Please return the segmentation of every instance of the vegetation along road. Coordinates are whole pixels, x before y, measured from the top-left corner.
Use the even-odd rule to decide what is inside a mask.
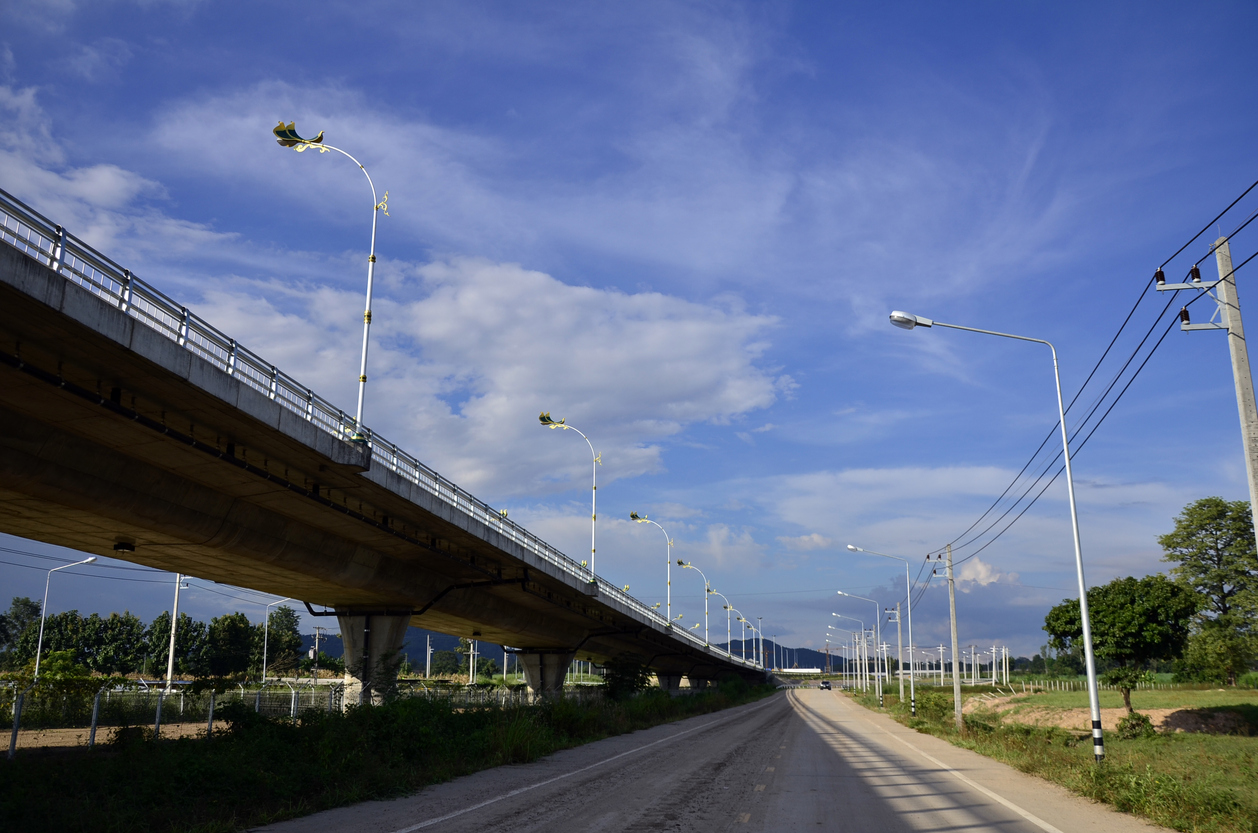
[[[998,831],[1002,833],[1123,833],[1164,829],[1113,811],[995,761],[902,726],[884,715],[866,710],[839,692],[798,689],[755,703],[569,749],[530,764],[500,767],[427,788],[408,798],[346,807],[261,828],[268,833],[367,833],[404,833],[432,829],[451,833],[501,831],[787,831],[792,830],[881,831]]]

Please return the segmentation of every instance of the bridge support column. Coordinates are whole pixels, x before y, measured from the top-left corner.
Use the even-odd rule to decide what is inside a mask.
[[[534,651],[522,650],[516,654],[522,665],[527,685],[535,695],[546,696],[557,696],[562,694],[565,677],[575,655],[575,651],[554,650],[542,651]]]
[[[345,674],[344,679],[345,686],[344,705],[379,704],[387,692],[395,685],[406,631],[411,621],[411,615],[358,615],[338,612],[337,617],[344,645]]]
[[[689,687],[693,690],[704,690],[709,686],[710,682],[708,679],[695,677],[691,676],[687,676],[687,680]]]
[[[670,675],[656,674],[660,689],[672,694],[676,694],[680,687],[681,675]]]

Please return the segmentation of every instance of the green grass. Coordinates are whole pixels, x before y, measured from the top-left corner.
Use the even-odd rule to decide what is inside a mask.
[[[958,735],[953,724],[951,693],[918,689],[919,717],[911,718],[894,696],[888,698],[888,712],[902,723],[1006,763],[1022,771],[1054,781],[1078,793],[1175,830],[1208,833],[1258,833],[1258,736],[1175,734],[1126,741],[1109,732],[1106,739],[1106,761],[1100,765],[1094,763],[1090,738],[1084,733],[1004,722],[998,713],[979,713],[966,716],[967,735]],[[1246,702],[1245,692],[1166,692],[1180,697],[1176,704],[1192,708],[1236,707],[1258,717],[1258,707]],[[1061,693],[1063,707],[1087,706],[1086,694]],[[1059,695],[1036,695],[1034,701],[1041,702]],[[876,707],[876,701],[859,698],[866,707]]]
[[[1258,706],[1258,690],[1233,688],[1223,689],[1216,688],[1210,689],[1191,688],[1187,689],[1149,689],[1133,690],[1131,695],[1133,708],[1138,711],[1143,709],[1216,708],[1235,706]],[[1087,691],[1051,691],[1012,699],[1009,704],[1014,707],[1024,705],[1057,708],[1088,708]],[[1121,694],[1116,691],[1103,690],[1099,692],[1101,708],[1121,708],[1123,704]]]
[[[527,707],[454,709],[447,700],[405,699],[382,706],[353,709],[346,714],[305,713],[298,725],[264,720],[247,708],[223,709],[233,729],[209,739],[146,740],[144,728],[125,731],[110,746],[56,753],[20,752],[16,761],[0,765],[0,816],[6,829],[30,831],[158,831],[212,833],[235,830],[367,800],[402,796],[428,785],[501,764],[529,762],[557,750],[758,699],[774,691],[735,680],[716,690],[675,698],[656,690],[624,702],[602,702],[585,705],[563,700]]]

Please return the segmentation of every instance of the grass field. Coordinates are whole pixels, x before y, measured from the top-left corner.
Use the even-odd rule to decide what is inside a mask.
[[[1250,734],[1221,735],[1178,733],[1128,740],[1111,733],[1106,736],[1106,761],[1100,765],[1095,764],[1088,734],[1054,727],[1035,727],[1017,723],[1018,709],[1080,709],[1088,706],[1086,692],[1057,692],[1012,698],[998,710],[979,710],[966,714],[967,733],[962,737],[954,730],[951,691],[920,687],[918,717],[912,719],[893,694],[887,700],[887,710],[901,722],[1062,785],[1078,793],[1176,830],[1206,833],[1258,833],[1258,693],[1251,690],[1144,690],[1133,693],[1133,707],[1151,709],[1229,710],[1239,713]],[[1121,696],[1116,692],[1102,692],[1102,708],[1121,707]],[[860,698],[864,706],[876,708],[876,700]],[[972,697],[995,690],[966,691]]]
[[[213,737],[152,741],[149,730],[133,727],[108,746],[47,753],[20,751],[15,762],[0,762],[0,829],[66,833],[95,831],[224,833],[357,802],[406,795],[428,785],[497,765],[530,761],[564,748],[690,716],[712,712],[769,695],[775,689],[732,680],[717,689],[675,698],[655,689],[623,702],[601,701],[583,705],[572,700],[549,701],[536,706],[455,708],[448,700],[404,699],[383,706],[351,709],[348,713],[304,712],[299,723],[266,720],[244,707],[222,712],[233,728]]]
[[[1185,688],[1181,689],[1158,689],[1136,690],[1131,693],[1134,710],[1178,708],[1207,709],[1235,707],[1258,707],[1258,690],[1248,689],[1216,689]],[[1051,708],[1088,708],[1087,691],[1049,691],[1012,699],[1010,705],[1032,705]],[[1098,692],[1101,708],[1123,708],[1122,695],[1116,691],[1103,690]],[[1019,687],[1013,686],[1016,693]]]

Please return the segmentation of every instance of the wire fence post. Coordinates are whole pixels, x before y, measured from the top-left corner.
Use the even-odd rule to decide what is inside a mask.
[[[14,715],[12,732],[7,757],[10,761],[15,757],[16,747],[20,725],[21,714],[26,694],[34,688],[35,683],[33,683],[15,697],[14,706]]]
[[[162,718],[162,710],[164,698],[164,693],[159,689],[157,696],[157,702],[154,729],[154,739],[160,738],[160,733]]]
[[[101,688],[94,697],[88,743],[88,749],[94,748],[98,723],[100,699],[106,688]]]
[[[213,728],[216,691],[212,690],[211,689],[208,709],[207,728],[207,739],[212,735]]]

